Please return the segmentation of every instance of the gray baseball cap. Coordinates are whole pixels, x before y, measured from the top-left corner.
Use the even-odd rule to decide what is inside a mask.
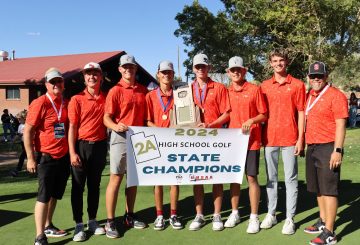
[[[246,68],[243,65],[243,60],[242,58],[238,56],[235,56],[229,59],[229,65],[228,69],[235,68],[233,67]]]
[[[125,54],[120,57],[119,66],[122,66],[128,64],[137,65],[135,60],[134,56],[127,54]]]
[[[201,64],[204,65],[208,65],[206,66],[210,65],[208,63],[208,59],[207,55],[203,54],[198,54],[194,56],[193,61],[193,66]]]
[[[158,71],[162,71],[169,70],[174,71],[173,64],[172,62],[166,60],[161,62],[160,63],[158,67]]]
[[[45,81],[48,82],[55,78],[59,78],[63,79],[63,77],[59,70],[55,68],[50,68],[45,74]]]

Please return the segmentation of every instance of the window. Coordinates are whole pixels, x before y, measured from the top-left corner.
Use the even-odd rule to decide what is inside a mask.
[[[16,87],[12,87],[10,88],[6,88],[6,99],[9,100],[16,100],[20,99],[20,88]]]

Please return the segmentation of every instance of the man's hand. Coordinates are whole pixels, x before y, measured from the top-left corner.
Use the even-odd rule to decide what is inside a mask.
[[[298,156],[302,153],[304,149],[304,145],[302,140],[298,140],[296,143],[294,151],[294,155],[297,156]]]
[[[82,166],[81,160],[78,154],[74,153],[72,154],[70,154],[70,162],[73,167],[77,167],[78,168]]]
[[[334,169],[340,167],[340,166],[342,162],[342,154],[338,152],[333,152],[331,155],[330,161],[329,165],[330,169]]]
[[[245,133],[249,133],[250,131],[250,129],[254,122],[254,120],[250,118],[251,119],[249,119],[242,124],[242,132]]]
[[[128,126],[120,122],[113,128],[114,131],[119,132],[124,132],[128,130]]]
[[[199,128],[207,128],[208,126],[208,124],[204,123],[200,123],[196,126]]]
[[[37,168],[37,164],[35,160],[33,159],[28,159],[27,162],[27,171],[31,173],[36,173]]]

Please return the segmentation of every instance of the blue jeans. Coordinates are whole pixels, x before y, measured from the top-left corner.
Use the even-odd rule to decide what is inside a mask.
[[[357,110],[357,106],[352,105],[353,106],[350,106],[349,117],[350,125],[348,126],[352,127],[355,127],[356,125],[356,120]]]
[[[298,169],[297,158],[294,153],[295,146],[290,146],[288,147],[265,147],[265,157],[267,177],[267,185],[268,207],[268,213],[274,215],[275,215],[276,211],[278,196],[278,168],[280,149],[282,154],[282,158],[284,163],[285,185],[286,185],[286,218],[292,218],[295,216],[297,203],[298,189]]]
[[[11,137],[12,140],[14,137],[14,133],[15,133],[13,128],[11,124],[12,123],[3,123],[3,129],[4,135],[3,133],[4,140],[7,140],[8,132],[9,131],[10,131]]]

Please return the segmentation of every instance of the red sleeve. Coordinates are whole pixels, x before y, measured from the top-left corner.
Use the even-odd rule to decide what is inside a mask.
[[[220,97],[219,106],[220,113],[223,114],[227,112],[230,112],[231,110],[230,102],[228,92],[225,86],[221,84],[222,85],[218,88],[220,89],[219,93]]]
[[[35,126],[39,125],[40,121],[42,117],[43,107],[44,101],[44,97],[39,97],[39,98],[35,100],[30,104],[26,119],[26,123],[30,125]]]
[[[305,87],[304,83],[300,81],[302,83],[300,87],[297,91],[296,106],[298,111],[304,111],[305,97],[306,92],[305,91]]]
[[[68,117],[71,124],[76,124],[76,126],[79,122],[79,117],[81,112],[80,111],[81,109],[79,104],[76,98],[76,96],[73,96],[70,101],[68,107]]]
[[[257,110],[260,114],[264,114],[268,112],[265,102],[264,95],[262,94],[261,89],[260,87],[257,87],[256,94],[256,104]]]
[[[332,101],[332,109],[334,116],[335,119],[342,119],[347,118],[349,117],[348,112],[348,105],[346,96],[340,91],[338,91],[338,92]]]

